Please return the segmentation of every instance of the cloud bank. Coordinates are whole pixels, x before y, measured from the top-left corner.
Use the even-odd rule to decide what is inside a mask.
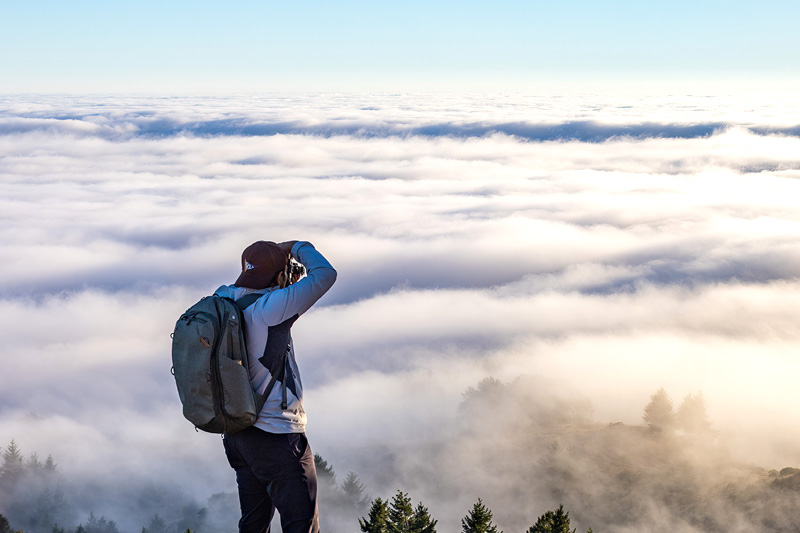
[[[236,278],[240,250],[255,239],[312,241],[340,271],[338,284],[294,329],[306,389],[312,446],[341,471],[356,470],[375,497],[411,489],[431,507],[446,533],[475,501],[445,501],[399,470],[381,471],[378,449],[407,463],[421,458],[420,442],[437,442],[453,431],[462,392],[489,374],[508,382],[528,375],[578,391],[591,403],[597,420],[641,424],[641,408],[660,385],[681,395],[702,389],[712,417],[736,456],[771,469],[800,463],[792,421],[800,404],[791,376],[798,375],[800,220],[795,204],[800,194],[800,141],[789,101],[783,112],[720,98],[628,99],[619,98],[340,96],[313,95],[304,97],[163,99],[3,97],[0,115],[1,331],[5,344],[0,382],[0,439],[57,459],[76,478],[130,477],[137,483],[178,487],[196,501],[236,489],[217,437],[197,434],[182,418],[169,367],[169,334],[179,314],[203,295]],[[150,518],[119,513],[118,523],[135,532]],[[111,498],[98,500],[96,514],[112,514],[119,509]],[[531,519],[546,510],[531,502]]]

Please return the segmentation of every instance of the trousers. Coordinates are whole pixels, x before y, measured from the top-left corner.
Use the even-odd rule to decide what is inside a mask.
[[[317,481],[314,457],[305,434],[300,433],[280,434],[269,433],[252,426],[244,430],[223,436],[225,452],[230,466],[235,470],[241,510],[239,533],[270,533],[270,524],[277,508],[283,533],[319,533],[319,524],[317,500]]]

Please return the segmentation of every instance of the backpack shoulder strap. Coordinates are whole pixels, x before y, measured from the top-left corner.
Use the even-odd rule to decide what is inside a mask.
[[[287,382],[286,369],[290,338],[290,330],[294,322],[299,318],[299,313],[277,325],[273,326],[269,326],[267,342],[265,347],[264,354],[258,361],[267,368],[271,375],[271,379],[265,390],[263,395],[258,399],[262,408],[276,382],[280,379],[283,388],[281,408],[285,410],[287,407],[286,391]]]
[[[244,310],[251,305],[261,297],[265,295],[264,293],[250,293],[237,300],[233,302],[238,306],[240,310]]]
[[[277,326],[270,326],[268,332],[268,339],[263,354],[258,361],[267,368],[271,375],[271,379],[266,388],[263,395],[256,395],[256,412],[259,414],[277,380],[281,380],[285,389],[285,372],[289,342],[290,328],[299,317],[298,313]],[[235,301],[235,305],[242,311],[254,303],[266,293],[250,293]],[[286,394],[284,389],[281,408],[286,409]]]

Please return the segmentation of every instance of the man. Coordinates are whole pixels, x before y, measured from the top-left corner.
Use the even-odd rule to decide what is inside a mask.
[[[275,510],[280,514],[282,533],[315,533],[319,532],[317,502],[317,481],[313,455],[305,435],[306,415],[304,410],[302,385],[289,331],[291,324],[314,304],[335,282],[336,272],[327,260],[308,242],[289,241],[278,244],[260,240],[247,247],[242,254],[242,272],[234,284],[220,287],[215,294],[237,300],[251,293],[264,294],[243,311],[251,384],[260,395],[271,385],[267,400],[254,425],[240,432],[224,435],[225,454],[236,473],[242,517],[239,522],[239,533],[268,533]],[[293,279],[288,266],[291,256],[306,268],[307,276],[299,280]]]

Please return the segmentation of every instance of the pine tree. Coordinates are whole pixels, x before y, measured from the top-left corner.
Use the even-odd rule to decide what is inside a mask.
[[[485,506],[480,498],[472,509],[461,521],[462,527],[462,533],[498,533],[496,526],[492,524],[492,512]]]
[[[411,530],[411,522],[414,515],[414,510],[408,495],[399,490],[393,498],[389,508],[389,533],[409,533]]]
[[[24,471],[24,460],[21,453],[13,438],[3,455],[3,464],[0,470],[0,487],[8,489],[12,489]]]
[[[151,519],[147,527],[142,529],[142,533],[167,533],[167,526],[164,520],[156,513]]]
[[[711,423],[708,418],[705,401],[701,391],[694,395],[688,394],[683,400],[678,409],[677,418],[678,427],[689,433],[707,433],[711,431]]]
[[[478,384],[476,388],[469,386],[466,391],[462,394],[462,401],[459,407],[459,411],[463,413],[477,403],[486,403],[493,404],[498,400],[503,397],[505,386],[499,379],[489,376],[481,380]]]
[[[182,507],[177,522],[172,530],[182,531],[189,530],[196,530],[205,529],[204,525],[208,513],[206,509],[194,503],[190,503]]]
[[[421,502],[414,508],[408,495],[398,490],[390,504],[378,498],[372,502],[367,518],[359,518],[359,524],[363,533],[436,533],[435,527],[438,522],[431,517],[427,508]]]
[[[348,474],[345,480],[341,485],[341,489],[345,499],[352,507],[354,509],[360,513],[362,513],[367,504],[368,498],[364,496],[365,487],[360,481],[357,475],[351,471]]]
[[[332,466],[318,454],[314,454],[314,458],[317,475],[318,480],[324,482],[336,485],[336,477]]]
[[[53,461],[52,455],[48,455],[43,467],[45,471],[53,472],[57,472],[58,471],[58,467],[54,460]]]
[[[432,519],[427,508],[420,502],[414,510],[414,514],[411,520],[409,531],[412,533],[436,533],[435,527],[438,522],[439,521]]]
[[[570,530],[569,528],[570,524],[569,513],[563,510],[563,504],[555,512],[549,510],[543,515],[539,517],[536,523],[527,530],[527,533],[575,533],[576,529]]]
[[[6,517],[1,514],[0,515],[0,533],[12,533],[9,522]]]
[[[363,518],[359,519],[359,524],[362,532],[367,533],[389,533],[389,516],[387,504],[378,497],[372,503],[368,514],[368,518]]]
[[[25,466],[29,471],[34,472],[38,472],[44,468],[44,465],[40,462],[38,458],[38,454],[34,451],[29,458]]]
[[[676,419],[672,400],[663,387],[657,390],[650,398],[650,402],[645,406],[643,417],[648,426],[666,429],[674,427]]]
[[[119,533],[117,526],[113,520],[107,520],[103,515],[98,519],[94,513],[90,513],[90,515],[85,526],[85,533]]]

